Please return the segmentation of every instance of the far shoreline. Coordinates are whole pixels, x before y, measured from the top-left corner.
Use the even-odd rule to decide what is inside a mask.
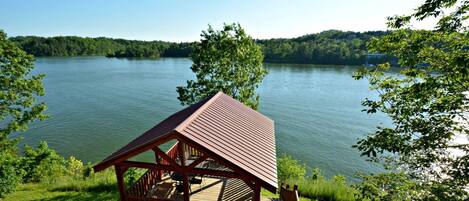
[[[169,59],[186,59],[191,60],[191,58],[189,57],[160,57],[156,58],[148,57],[107,57],[103,55],[83,55],[79,56],[33,56],[37,59],[50,58],[104,58],[108,59],[129,60],[150,60]],[[276,62],[266,61],[268,62],[263,62],[264,65],[292,65],[300,67],[302,66],[306,67],[307,66],[315,67],[313,66],[329,66],[331,67],[336,66],[361,67],[365,67],[365,64],[360,65],[352,64],[326,64],[304,63],[296,63],[280,62]]]

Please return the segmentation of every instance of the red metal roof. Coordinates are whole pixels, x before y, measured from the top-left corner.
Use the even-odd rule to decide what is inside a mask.
[[[100,170],[110,166],[116,161],[120,160],[124,160],[147,150],[141,148],[154,143],[159,139],[176,132],[184,136],[195,143],[205,148],[235,165],[268,184],[273,188],[277,188],[277,176],[274,122],[267,117],[235,100],[221,92],[215,95],[188,107],[172,115],[125,146],[95,166],[95,169]]]

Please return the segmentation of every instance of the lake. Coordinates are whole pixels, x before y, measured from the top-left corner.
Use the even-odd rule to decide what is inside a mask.
[[[111,59],[103,57],[61,57],[57,58],[37,58],[34,72],[47,74],[44,80],[46,95],[40,99],[48,105],[47,113],[51,117],[45,121],[34,123],[26,133],[21,134],[24,138],[23,143],[36,145],[40,140],[46,140],[50,146],[65,156],[73,155],[83,161],[98,162],[165,118],[183,108],[177,99],[176,86],[185,85],[186,80],[195,77],[190,69],[191,60],[184,58],[166,58],[155,60],[145,60]],[[269,72],[258,91],[261,97],[260,112],[275,120],[276,132],[277,154],[287,153],[312,167],[320,167],[327,175],[342,174],[350,177],[358,171],[371,172],[378,170],[379,166],[365,161],[352,146],[360,138],[382,123],[389,126],[389,122],[383,114],[368,115],[362,111],[361,101],[366,97],[376,97],[375,93],[369,90],[367,80],[355,81],[351,76],[358,67],[347,66],[294,65],[290,64],[264,64]],[[145,159],[151,156],[141,156]]]

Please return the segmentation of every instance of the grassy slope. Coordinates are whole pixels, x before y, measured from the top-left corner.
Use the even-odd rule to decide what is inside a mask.
[[[279,194],[274,194],[264,189],[262,189],[261,194],[262,197],[273,198],[279,198]],[[313,200],[305,197],[300,197],[300,201],[315,201],[317,200]]]
[[[8,195],[0,201],[31,201],[36,200],[51,201],[68,200],[77,201],[94,200],[99,201],[118,200],[119,196],[117,191],[115,175],[113,170],[108,170],[98,173],[97,173],[86,179],[80,178],[74,178],[69,176],[65,176],[56,178],[52,181],[45,181],[42,183],[30,183],[22,184],[17,187],[16,191]],[[262,197],[271,198],[278,198],[279,194],[273,194],[263,188],[261,192]],[[311,199],[301,197],[300,201],[311,201]]]
[[[106,192],[87,192],[79,191],[81,192],[73,191],[65,191],[50,189],[48,185],[40,184],[21,184],[14,193],[10,194],[5,198],[0,200],[7,201],[29,201],[36,200],[59,201],[66,200],[77,201],[94,200],[98,201],[113,200],[118,200],[118,194],[116,191]]]

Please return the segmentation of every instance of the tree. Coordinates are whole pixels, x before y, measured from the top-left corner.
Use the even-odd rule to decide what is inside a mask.
[[[5,33],[0,30],[0,119],[0,151],[11,150],[11,145],[15,145],[16,140],[8,139],[9,134],[19,131],[24,131],[28,128],[28,124],[37,119],[43,120],[47,117],[44,113],[46,106],[44,103],[36,103],[36,96],[44,96],[44,90],[42,82],[44,75],[31,75],[30,73],[34,66],[34,58],[19,48],[12,42],[8,40]]]
[[[429,17],[440,17],[438,20],[437,26],[435,27],[437,31],[450,32],[463,31],[467,31],[467,23],[464,27],[464,23],[468,18],[467,12],[469,11],[469,1],[465,0],[426,0],[423,4],[416,9],[414,13],[407,15],[396,15],[392,17],[388,17],[388,26],[392,28],[402,28],[410,24],[411,20],[413,19],[421,21]],[[448,14],[444,14],[448,10],[454,10]]]
[[[382,64],[373,69],[361,69],[355,75],[356,79],[368,79],[372,88],[380,92],[377,100],[366,99],[362,104],[366,107],[365,111],[369,113],[381,112],[387,114],[393,122],[393,127],[378,127],[376,131],[370,134],[366,138],[359,140],[355,147],[371,160],[383,162],[392,175],[406,174],[399,177],[388,177],[379,174],[374,178],[401,179],[409,178],[412,182],[402,181],[396,182],[407,186],[395,185],[396,181],[388,182],[385,188],[380,189],[385,191],[384,197],[392,197],[403,200],[409,196],[410,192],[402,193],[403,189],[413,189],[411,199],[434,200],[462,200],[469,199],[467,188],[469,184],[469,142],[454,140],[458,137],[469,139],[469,128],[463,123],[468,121],[467,113],[469,108],[469,101],[467,92],[469,88],[469,40],[467,31],[457,32],[466,29],[462,24],[461,20],[468,19],[456,16],[466,15],[469,4],[469,0],[458,3],[454,0],[428,0],[411,15],[394,17],[390,18],[390,25],[399,29],[379,39],[373,39],[368,45],[368,49],[396,57],[401,67],[400,74],[388,74],[389,64]],[[441,17],[435,31],[412,30],[405,27],[411,19],[422,20],[429,16]],[[441,10],[453,6],[457,12],[444,16]],[[449,24],[458,26],[454,27]]]
[[[284,182],[288,179],[299,180],[304,178],[306,174],[306,170],[307,168],[305,164],[300,164],[300,162],[294,159],[292,156],[284,154],[277,160],[278,173],[278,179],[283,182]]]
[[[5,33],[0,30],[0,171],[1,169],[0,178],[0,197],[13,190],[16,185],[19,181],[20,177],[16,167],[17,163],[16,147],[18,140],[9,138],[9,134],[19,131],[23,131],[27,129],[29,123],[37,119],[43,119],[47,116],[43,113],[46,108],[44,103],[36,103],[36,97],[44,95],[44,89],[42,83],[43,75],[30,75],[30,72],[33,68],[33,57],[19,48],[12,42],[8,40]]]
[[[183,105],[192,104],[218,92],[222,91],[250,107],[257,110],[259,102],[259,97],[254,91],[260,84],[267,72],[262,63],[263,57],[260,46],[255,43],[251,37],[247,35],[242,27],[238,24],[225,24],[221,31],[215,31],[210,25],[207,31],[203,31],[201,35],[202,38],[200,42],[196,44],[191,57],[193,61],[191,68],[196,75],[197,80],[187,80],[187,87],[177,87],[178,98]]]

